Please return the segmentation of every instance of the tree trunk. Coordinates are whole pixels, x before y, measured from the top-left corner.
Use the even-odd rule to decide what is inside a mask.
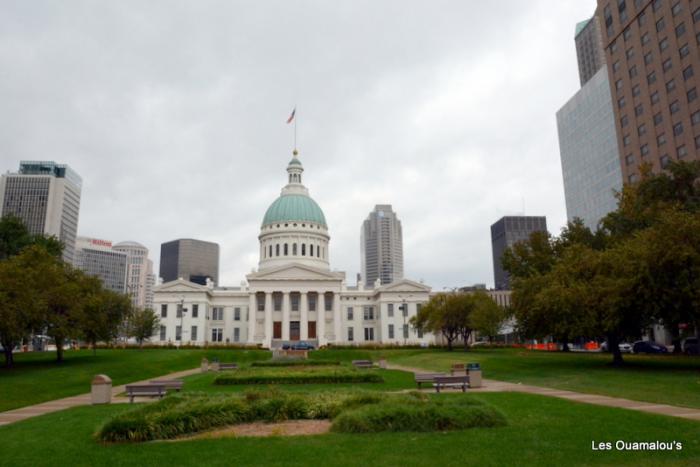
[[[681,344],[680,332],[677,325],[670,325],[670,331],[672,339],[672,344],[674,347],[673,354],[679,355],[682,353]]]
[[[93,356],[96,356],[96,340],[93,340],[91,344],[92,344],[93,352]]]
[[[564,352],[568,352],[570,351],[568,339],[569,338],[565,337],[562,340],[562,351]]]
[[[63,360],[63,351],[64,353],[63,344],[63,339],[61,338],[56,338],[55,340],[56,344],[57,360],[57,362],[62,362]]]
[[[455,338],[447,338],[448,346],[448,351],[452,351],[453,349],[452,343],[454,339]]]
[[[13,346],[5,346],[3,343],[3,349],[5,360],[5,368],[9,368],[13,367]]]
[[[616,335],[608,334],[608,348],[612,353],[613,358],[612,365],[615,366],[622,366],[624,363],[623,359],[622,354],[619,348],[619,340]]]

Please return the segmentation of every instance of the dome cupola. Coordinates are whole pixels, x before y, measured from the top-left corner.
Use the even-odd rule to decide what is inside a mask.
[[[259,237],[260,243],[260,253],[259,270],[292,262],[306,264],[329,270],[328,251],[329,236],[325,217],[320,207],[309,195],[308,190],[302,183],[303,166],[298,157],[298,151],[294,150],[293,157],[287,166],[287,184],[282,188],[280,196],[270,205],[264,216]]]

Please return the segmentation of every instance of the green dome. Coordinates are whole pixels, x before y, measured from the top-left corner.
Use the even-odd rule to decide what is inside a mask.
[[[293,157],[293,159],[289,162],[288,166],[294,165],[303,166],[297,157]]]
[[[290,194],[281,196],[270,205],[265,214],[263,221],[262,226],[284,222],[309,222],[319,224],[327,228],[325,217],[321,209],[315,201],[309,197],[304,195]]]

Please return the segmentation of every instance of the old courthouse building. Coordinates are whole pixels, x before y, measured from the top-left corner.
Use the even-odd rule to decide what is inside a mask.
[[[330,267],[331,235],[323,212],[301,181],[304,170],[296,152],[287,167],[287,183],[264,214],[259,235],[259,268],[246,276],[247,284],[239,287],[216,286],[210,281],[204,286],[180,278],[155,287],[154,308],[161,318],[160,332],[153,340],[162,343],[189,343],[198,344],[235,343],[276,347],[284,342],[303,340],[318,346],[330,344],[379,343],[412,344],[433,342],[433,335],[419,333],[409,325],[409,320],[429,298],[430,287],[405,278],[386,285],[358,283],[352,286],[346,284],[345,272],[332,271]]]

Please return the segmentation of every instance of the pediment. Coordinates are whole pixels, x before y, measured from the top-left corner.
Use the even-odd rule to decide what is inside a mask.
[[[377,289],[377,292],[385,293],[402,292],[418,292],[429,293],[432,288],[424,284],[407,279],[403,279],[396,282],[382,286]]]
[[[333,272],[301,264],[292,263],[287,265],[277,267],[251,273],[247,275],[248,281],[281,281],[285,280],[296,281],[302,280],[321,281],[336,281],[344,279],[344,273],[340,272]]]
[[[181,279],[177,279],[179,280],[172,281],[159,285],[154,288],[154,291],[161,292],[208,292],[211,290],[205,286]]]

